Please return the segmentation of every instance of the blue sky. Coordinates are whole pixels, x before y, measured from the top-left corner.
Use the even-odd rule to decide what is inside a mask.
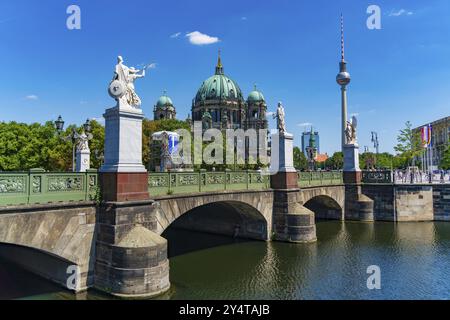
[[[340,54],[339,14],[343,12],[346,24],[346,59],[353,80],[349,88],[349,113],[358,114],[360,146],[370,145],[370,131],[378,131],[381,151],[392,152],[398,131],[408,119],[417,126],[450,114],[450,0],[349,1],[297,0],[160,1],[138,0],[120,1],[96,0],[5,0],[0,3],[0,56],[2,75],[0,82],[0,121],[42,122],[55,119],[60,113],[68,123],[82,123],[88,118],[100,118],[105,108],[113,106],[115,102],[108,96],[106,88],[111,79],[117,55],[123,55],[127,65],[136,66],[142,63],[157,63],[146,78],[136,83],[138,94],[142,97],[144,113],[150,118],[156,101],[165,89],[176,105],[179,118],[185,119],[190,110],[191,102],[203,80],[213,74],[219,47],[221,51],[225,73],[238,82],[245,96],[251,91],[255,82],[265,95],[270,111],[275,111],[277,101],[283,101],[286,110],[288,130],[296,135],[296,142],[300,145],[301,124],[312,123],[321,134],[321,151],[331,153],[340,149],[340,90],[335,82]],[[66,8],[73,3],[81,7],[82,30],[67,30],[66,25]],[[380,6],[382,13],[382,30],[370,30],[366,27],[367,7],[372,4]],[[197,31],[203,35],[200,42],[213,42],[201,45],[187,35]]]

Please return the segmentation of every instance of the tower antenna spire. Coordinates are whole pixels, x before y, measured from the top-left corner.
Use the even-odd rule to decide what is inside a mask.
[[[345,60],[345,51],[344,34],[344,18],[342,12],[341,14],[341,61],[344,62]]]

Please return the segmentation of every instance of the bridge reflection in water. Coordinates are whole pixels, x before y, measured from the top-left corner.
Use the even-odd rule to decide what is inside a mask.
[[[170,260],[172,289],[159,299],[434,299],[447,299],[450,288],[450,280],[447,275],[450,271],[450,224],[435,222],[394,224],[383,222],[370,223],[330,221],[321,221],[317,223],[318,242],[301,246],[285,243],[234,239],[230,237],[182,230],[169,227],[165,235],[171,239],[169,243],[174,246],[174,255]],[[0,293],[1,298],[68,299],[96,299],[111,298],[94,291],[84,295],[75,296],[1,261],[0,279],[9,279],[11,286],[1,286]],[[374,264],[380,266],[382,274],[382,290],[371,291],[366,288],[367,267]]]

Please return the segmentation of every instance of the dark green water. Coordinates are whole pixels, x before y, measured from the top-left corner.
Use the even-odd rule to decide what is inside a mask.
[[[247,242],[238,242],[219,236],[174,230],[167,235],[170,239],[171,273],[172,289],[159,299],[450,299],[450,223],[365,223],[317,222],[318,243],[306,245],[296,245],[283,243]],[[45,299],[102,299],[109,298],[95,291],[76,296],[4,262],[0,262],[0,298]],[[366,284],[368,275],[366,271],[369,265],[378,265],[381,269],[381,290],[368,290]]]

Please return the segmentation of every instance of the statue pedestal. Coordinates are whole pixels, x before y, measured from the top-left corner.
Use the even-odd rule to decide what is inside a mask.
[[[270,169],[271,177],[271,187],[274,189],[298,189],[298,177],[296,169],[294,168],[293,155],[293,144],[294,136],[289,133],[280,133],[272,135],[271,143],[271,165]]]
[[[274,191],[273,217],[274,227],[274,240],[297,243],[313,242],[317,240],[316,235],[315,217],[313,212],[304,207],[298,185],[298,173],[294,167],[293,158],[293,135],[288,133],[273,134],[271,147],[272,151],[271,158],[271,187]]]
[[[359,148],[357,144],[344,145],[344,167],[343,178],[345,185],[345,220],[370,221],[374,221],[374,201],[363,194],[361,189],[362,173],[359,166]]]
[[[102,187],[102,195],[104,201],[126,201],[145,200],[149,198],[148,189],[148,175],[146,170],[142,163],[142,121],[144,117],[142,110],[133,108],[123,108],[119,106],[106,110],[104,117],[106,122],[105,131],[105,160],[104,164],[100,169],[100,183]]]
[[[349,184],[357,184],[361,183],[361,178],[362,174],[359,165],[359,148],[357,144],[349,144],[344,146],[343,152],[344,154],[344,183]]]
[[[344,145],[343,151],[344,155],[344,172],[349,171],[347,172],[361,171],[359,165],[359,146],[356,144],[347,144],[349,145]]]
[[[76,152],[76,172],[85,172],[90,169],[90,150],[82,150]]]

